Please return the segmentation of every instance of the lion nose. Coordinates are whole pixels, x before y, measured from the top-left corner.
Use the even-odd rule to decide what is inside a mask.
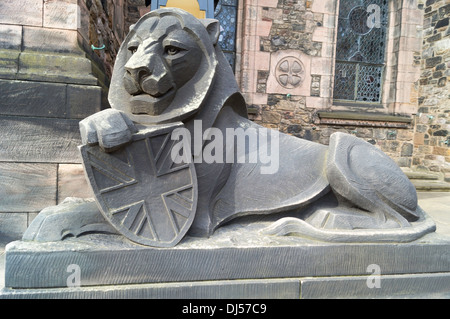
[[[140,85],[141,79],[146,77],[150,75],[150,70],[147,68],[142,67],[140,68],[135,68],[125,67],[125,72],[123,80],[124,86],[128,93],[132,95],[136,95],[142,93],[142,90]]]
[[[136,68],[132,67],[125,67],[125,71],[124,82],[125,87],[128,92],[133,95],[137,94],[142,93],[141,87],[140,84],[142,80],[150,75],[150,71],[148,67],[140,67]]]
[[[153,73],[152,75],[144,78],[141,78],[140,85],[143,91],[155,97],[158,97],[165,94],[174,86],[172,79],[169,73],[159,73],[157,74]]]
[[[148,67],[130,68],[125,67],[126,71],[129,76],[138,83],[143,79],[151,74],[151,73]]]
[[[151,63],[145,63],[145,65],[136,65],[131,63],[125,66],[125,70],[124,85],[126,90],[132,95],[142,94],[143,92],[156,97],[160,96],[168,92],[174,85],[172,78],[170,74],[165,67],[162,61],[156,61],[152,59]]]

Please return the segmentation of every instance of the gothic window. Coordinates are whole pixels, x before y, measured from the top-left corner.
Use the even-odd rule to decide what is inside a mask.
[[[385,67],[385,57],[388,20],[388,0],[340,0],[336,54],[335,79],[333,97],[335,101],[366,103],[381,103],[383,74]]]
[[[219,0],[216,6],[214,14],[215,18],[219,21],[221,26],[220,31],[219,44],[225,56],[234,70],[235,66],[236,46],[237,13],[237,4],[238,0]]]

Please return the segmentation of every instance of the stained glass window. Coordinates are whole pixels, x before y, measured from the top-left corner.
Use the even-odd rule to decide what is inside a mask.
[[[346,1],[340,1],[337,42],[335,75],[334,94],[334,100],[350,101],[368,103],[381,103],[382,81],[385,64],[385,57],[388,20],[388,0],[348,0]]]
[[[219,21],[221,26],[220,29],[219,44],[225,56],[234,70],[235,65],[236,45],[237,12],[237,0],[219,0],[214,13],[215,18]]]

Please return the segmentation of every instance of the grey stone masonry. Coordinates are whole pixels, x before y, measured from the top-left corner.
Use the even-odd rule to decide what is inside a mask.
[[[85,0],[62,0],[58,1],[38,0],[1,0],[0,5],[0,134],[0,222],[0,237],[3,241],[19,239],[37,213],[45,207],[56,204],[63,200],[63,196],[91,197],[81,169],[81,161],[77,147],[81,142],[78,126],[80,120],[109,106],[106,99],[108,82],[101,59],[97,53],[91,49],[89,35],[92,23]]]
[[[393,298],[448,297],[449,275],[448,236],[431,234],[415,242],[400,244],[326,244],[299,238],[277,238],[261,237],[254,227],[228,227],[208,239],[203,240],[187,238],[177,247],[168,249],[145,247],[131,243],[117,236],[99,235],[41,245],[31,242],[13,242],[6,247],[6,264],[5,287],[0,293],[0,298],[306,298]],[[71,265],[80,271],[79,287],[68,287],[68,279],[73,272]],[[380,268],[380,288],[370,286],[374,277],[370,266],[375,264]]]

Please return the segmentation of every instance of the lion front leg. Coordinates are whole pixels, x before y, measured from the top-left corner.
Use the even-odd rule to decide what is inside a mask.
[[[22,240],[27,241],[50,242],[63,240],[68,237],[76,237],[88,233],[104,233],[117,234],[117,232],[104,218],[97,206],[96,202],[92,199],[66,198],[61,204],[43,209],[33,221],[23,235]]]

